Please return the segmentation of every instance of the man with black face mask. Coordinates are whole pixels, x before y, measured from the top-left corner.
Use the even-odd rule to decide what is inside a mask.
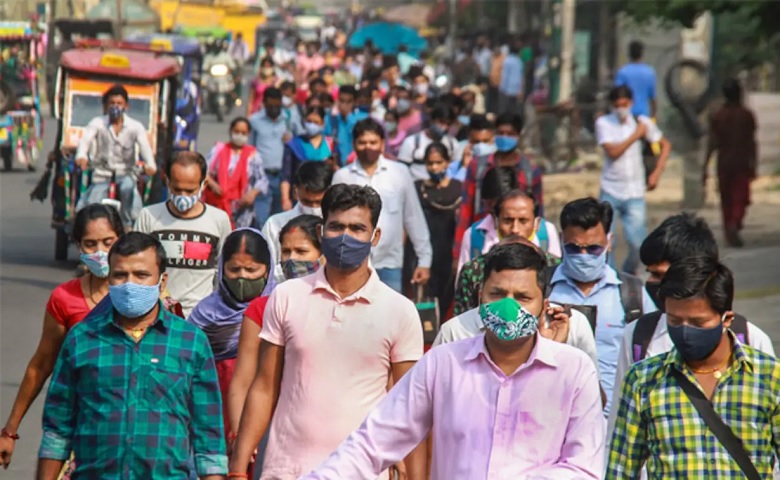
[[[634,365],[627,373],[621,392],[616,422],[611,440],[606,480],[639,478],[642,467],[646,464],[648,477],[653,480],[673,478],[747,478],[751,480],[771,478],[776,454],[780,449],[778,397],[780,390],[780,365],[776,358],[740,342],[732,328],[735,315],[733,310],[734,280],[730,270],[714,258],[699,256],[680,260],[672,265],[662,279],[659,297],[664,304],[667,327],[674,349]]]

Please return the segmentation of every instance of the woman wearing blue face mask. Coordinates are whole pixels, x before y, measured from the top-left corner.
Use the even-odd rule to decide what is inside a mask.
[[[300,164],[310,161],[332,161],[334,144],[332,137],[325,136],[323,132],[326,115],[322,108],[312,106],[308,110],[303,123],[303,134],[293,137],[285,146],[282,170],[282,179],[280,188],[282,201],[282,210],[287,211],[293,208],[292,185],[293,176]]]
[[[457,220],[456,215],[461,201],[462,183],[447,176],[447,168],[450,162],[449,149],[442,142],[433,142],[426,148],[424,156],[425,167],[429,178],[424,180],[416,180],[415,186],[423,209],[430,234],[433,257],[430,280],[426,286],[427,296],[438,298],[440,311],[447,312],[454,296],[453,259],[452,253]],[[408,286],[417,260],[411,242],[407,240],[404,263],[404,280]]]

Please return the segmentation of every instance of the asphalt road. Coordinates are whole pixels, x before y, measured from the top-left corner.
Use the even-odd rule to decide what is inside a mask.
[[[70,251],[69,262],[54,262],[54,231],[50,228],[51,208],[48,200],[43,203],[29,201],[29,193],[37,183],[40,173],[28,173],[16,165],[17,171],[0,173],[0,426],[4,424],[13,402],[27,364],[37,345],[40,335],[45,305],[51,291],[59,284],[72,278],[77,256],[75,248]],[[6,472],[0,471],[0,478],[17,479],[33,479],[41,433],[41,413],[44,393],[32,406],[19,430],[20,437],[10,467]],[[205,115],[202,119],[198,143],[200,151],[205,155],[217,140],[226,141],[229,119],[222,124],[217,123],[214,115]],[[45,152],[54,146],[54,119],[46,118]]]

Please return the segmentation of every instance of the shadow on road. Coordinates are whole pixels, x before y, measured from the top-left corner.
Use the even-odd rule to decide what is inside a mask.
[[[19,284],[26,285],[38,288],[45,290],[50,291],[57,287],[61,282],[57,281],[40,280],[36,279],[16,277],[0,276],[0,286],[4,283]]]

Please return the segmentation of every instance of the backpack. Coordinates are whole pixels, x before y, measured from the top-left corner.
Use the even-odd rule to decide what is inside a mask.
[[[482,251],[484,247],[485,239],[485,231],[475,227],[482,221],[474,223],[471,228],[471,253],[470,258],[473,259],[483,255]],[[549,238],[546,227],[546,222],[542,217],[539,228],[536,233],[540,248],[546,253],[549,247]]]
[[[422,159],[419,160],[415,158],[415,154],[419,149],[421,145],[421,136],[425,133],[421,131],[414,135],[414,146],[412,152],[412,156],[411,161],[409,165],[416,164],[423,164],[426,162]],[[445,136],[448,138],[446,143],[443,141],[445,137],[439,142],[446,145],[444,146],[449,150],[450,155],[454,155],[456,147],[453,143],[449,136]]]
[[[643,316],[643,309],[642,296],[644,288],[644,282],[638,277],[622,272],[617,272],[617,277],[620,282],[619,289],[620,301],[625,312],[624,323],[628,324],[638,319]],[[588,320],[595,336],[597,318],[597,310],[596,306],[587,305],[561,304],[566,309],[573,309],[582,313]],[[548,284],[552,285],[552,279],[557,268],[550,270]]]
[[[645,139],[647,138],[642,138],[642,154],[643,162],[645,170],[645,177],[647,181],[652,173],[657,168],[658,159],[654,151],[653,152],[652,144]],[[641,121],[637,115],[633,115],[637,126]]]
[[[648,348],[658,323],[662,315],[662,311],[656,311],[642,316],[638,319],[632,338],[632,350],[634,364],[646,358]],[[746,317],[735,313],[735,315],[730,328],[742,344],[749,345],[749,337]]]

